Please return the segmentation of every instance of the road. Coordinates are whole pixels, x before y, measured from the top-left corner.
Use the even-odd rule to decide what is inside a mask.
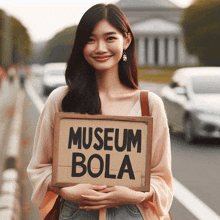
[[[185,192],[180,192],[180,197],[175,196],[171,209],[171,214],[174,220],[209,220],[220,219],[220,177],[218,169],[220,166],[220,145],[219,140],[200,140],[194,145],[189,145],[184,142],[183,135],[179,134],[171,134],[172,165],[173,177],[189,190],[192,197],[186,198],[186,204],[179,198],[183,197],[184,199]],[[26,104],[26,112],[24,115],[25,125],[23,138],[28,154],[24,154],[25,159],[24,164],[26,166],[30,158],[30,154],[33,142],[33,136],[39,114],[39,112],[29,97]],[[24,180],[29,190],[25,189],[27,199],[25,200],[27,204],[23,204],[26,209],[26,219],[30,219],[35,220],[35,214],[33,215],[32,208],[28,199],[30,195],[30,187],[28,182]],[[39,77],[30,79],[42,101],[45,102],[47,98],[42,95],[41,78]],[[163,86],[163,84],[151,84],[140,82],[140,89],[148,89],[158,94]],[[216,214],[217,218],[210,218],[207,211],[212,211]],[[196,201],[201,201],[207,206],[201,206],[199,206],[200,202],[192,202],[191,198],[196,198]],[[200,217],[199,218],[197,213],[201,213],[204,211],[205,214]],[[190,208],[186,206],[188,202],[190,204]],[[198,210],[202,207],[204,207],[204,210]]]

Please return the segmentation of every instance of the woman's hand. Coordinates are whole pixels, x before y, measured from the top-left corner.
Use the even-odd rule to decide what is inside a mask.
[[[137,191],[135,191],[126,187],[120,186],[116,186],[112,187],[108,187],[98,192],[103,194],[99,195],[83,195],[81,196],[85,199],[81,201],[79,208],[84,209],[95,210],[97,209],[113,207],[117,207],[118,205],[127,204],[138,204],[142,202],[145,198],[145,193]]]
[[[82,203],[85,199],[82,195],[91,196],[100,196],[104,195],[104,193],[100,191],[103,190],[107,187],[105,185],[101,185],[83,184],[77,184],[77,185],[69,187],[64,187],[60,189],[60,195],[66,200],[78,203]]]

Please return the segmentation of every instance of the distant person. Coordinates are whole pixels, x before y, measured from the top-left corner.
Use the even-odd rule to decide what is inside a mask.
[[[24,65],[21,65],[18,69],[18,73],[20,82],[21,88],[24,88],[24,85],[26,77],[26,69]]]
[[[0,67],[0,87],[1,89],[1,84],[3,80],[3,79],[7,77],[7,74],[5,70],[1,65]]]
[[[11,64],[12,65],[9,65],[8,69],[7,73],[8,72],[9,79],[10,83],[12,83],[16,75],[16,69],[15,65]]]
[[[126,116],[141,116],[140,94],[141,92],[138,88],[138,78],[137,65],[135,51],[135,42],[134,35],[126,18],[122,11],[116,6],[112,4],[107,5],[103,4],[97,4],[89,9],[82,17],[77,29],[75,40],[65,73],[66,77],[67,85],[58,88],[53,91],[48,98],[43,111],[41,115],[37,126],[32,158],[27,169],[33,188],[32,202],[39,208],[42,219],[49,212],[59,194],[62,198],[61,209],[58,219],[78,220],[99,219],[99,209],[106,209],[106,219],[119,220],[144,220],[170,220],[169,211],[173,197],[171,166],[171,152],[169,131],[164,106],[161,98],[152,92],[149,92],[149,106],[150,114],[153,118],[153,134],[151,168],[151,187],[150,192],[145,192],[135,191],[123,186],[110,187],[102,185],[80,184],[73,186],[60,188],[51,186],[52,168],[53,155],[52,155],[54,135],[54,120],[56,112],[72,112],[86,114],[96,114]]]

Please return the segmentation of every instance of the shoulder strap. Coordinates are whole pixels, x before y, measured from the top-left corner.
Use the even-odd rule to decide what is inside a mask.
[[[142,116],[149,116],[149,111],[148,96],[148,91],[141,91],[141,95],[140,93],[141,99],[141,104]]]

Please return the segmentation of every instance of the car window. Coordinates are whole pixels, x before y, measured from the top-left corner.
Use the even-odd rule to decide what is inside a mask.
[[[199,94],[220,94],[220,76],[216,75],[214,76],[210,76],[210,75],[208,76],[193,76],[192,79],[192,85],[194,93]]]

